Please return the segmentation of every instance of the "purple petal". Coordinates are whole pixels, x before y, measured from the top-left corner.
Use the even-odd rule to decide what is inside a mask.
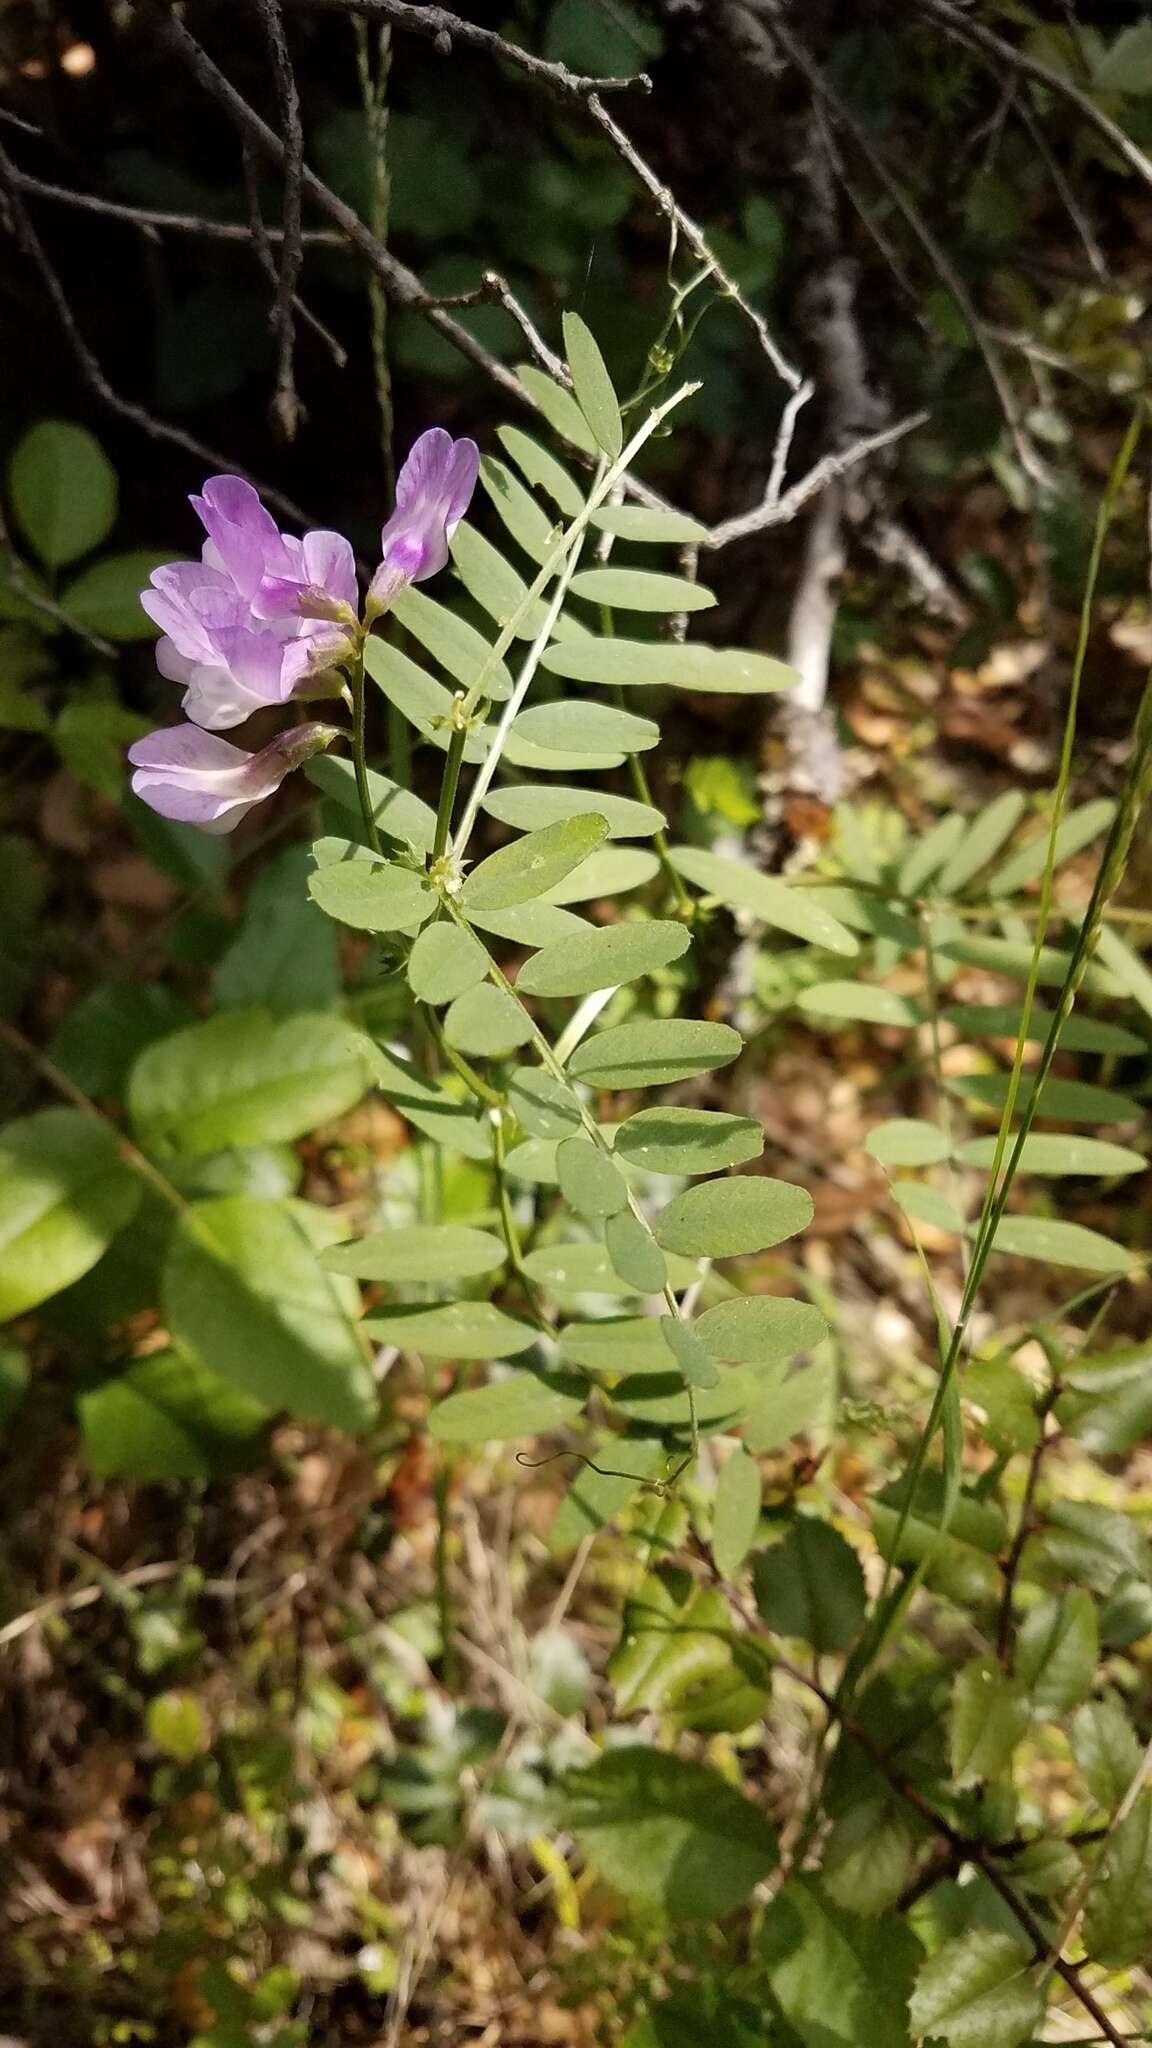
[[[212,834],[228,833],[253,806],[273,793],[291,770],[330,744],[337,735],[335,728],[314,724],[293,729],[253,756],[192,724],[155,731],[130,747],[128,757],[134,768],[132,789],[161,816],[196,824]]]
[[[250,599],[265,574],[283,574],[291,564],[274,520],[262,504],[255,489],[237,476],[219,476],[207,479],[202,494],[191,498],[218,558],[241,594]]]
[[[455,442],[445,430],[433,427],[417,438],[397,481],[396,509],[382,532],[382,568],[372,586],[377,604],[387,603],[402,583],[423,581],[443,568],[448,560],[448,541],[471,499],[478,473],[479,453],[475,443],[465,438]]]
[[[358,591],[354,553],[350,542],[338,533],[326,530],[316,530],[305,535],[302,546],[304,581],[340,604],[347,604],[355,611],[358,601]]]

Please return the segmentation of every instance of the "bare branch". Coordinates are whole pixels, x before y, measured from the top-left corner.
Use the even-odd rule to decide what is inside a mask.
[[[302,232],[302,180],[304,145],[300,102],[283,23],[280,0],[257,0],[272,57],[284,139],[283,237],[278,287],[271,322],[278,341],[276,386],[272,402],[272,415],[285,441],[294,440],[302,414],[294,374],[296,287],[303,259]]]
[[[483,273],[482,288],[484,293],[501,305],[521,331],[534,357],[547,372],[561,383],[569,384],[571,380],[566,364],[548,345],[504,277],[493,269]]]
[[[927,423],[930,416],[926,411],[918,411],[876,433],[858,440],[845,449],[825,455],[788,491],[773,501],[771,496],[772,478],[759,507],[735,516],[712,529],[703,545],[715,549],[756,532],[789,523],[811,500],[869,457]]]
[[[432,41],[441,55],[451,56],[454,43],[478,49],[523,71],[531,80],[564,100],[583,100],[594,94],[651,91],[651,82],[645,73],[627,77],[594,77],[573,73],[563,64],[543,59],[491,30],[455,15],[439,5],[417,6],[406,0],[292,0],[292,5],[311,11],[333,11],[377,21]]]
[[[274,285],[279,285],[280,273],[273,254],[270,234],[262,214],[254,154],[247,143],[242,150],[242,159],[249,204],[250,229],[248,237],[265,274]],[[293,294],[293,307],[297,317],[327,348],[337,368],[344,369],[347,363],[347,353],[342,344],[326,325],[314,314],[299,295]],[[276,239],[283,241],[283,230]],[[339,247],[339,237],[333,237]]]
[[[13,164],[10,169],[10,182],[30,195],[122,222],[141,230],[158,229],[242,243],[251,241],[251,228],[242,223],[132,206],[41,180]],[[331,229],[303,229],[303,244],[338,247],[343,245],[343,237]],[[264,235],[271,244],[283,241],[282,230],[265,226]]]

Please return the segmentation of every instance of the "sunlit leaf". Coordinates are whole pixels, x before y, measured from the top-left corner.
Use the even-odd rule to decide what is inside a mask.
[[[434,1306],[398,1306],[376,1311],[362,1326],[375,1341],[422,1353],[431,1358],[486,1359],[509,1357],[531,1347],[537,1336],[532,1326],[510,1316],[489,1301],[462,1301]]]
[[[623,444],[623,432],[618,399],[596,340],[580,315],[567,309],[562,318],[565,351],[576,400],[599,446],[612,462],[620,455]]]
[[[485,695],[500,702],[511,694],[512,678],[504,662],[491,663],[489,644],[477,630],[455,612],[414,587],[408,585],[392,599],[391,611],[401,624],[464,689],[471,689],[483,670]]]
[[[424,926],[417,937],[408,959],[406,970],[410,986],[417,999],[436,1005],[449,1002],[485,979],[490,963],[487,952],[471,934],[447,921]]]
[[[487,1231],[451,1224],[409,1226],[371,1235],[349,1244],[338,1244],[321,1253],[320,1262],[325,1269],[368,1281],[410,1283],[450,1281],[492,1271],[504,1263],[508,1253],[502,1241]]]
[[[504,1057],[527,1042],[532,1036],[532,1022],[517,1002],[504,990],[485,981],[466,990],[451,1003],[444,1018],[444,1033],[448,1043],[461,1052],[495,1058]]]
[[[776,877],[767,876],[750,867],[701,848],[683,846],[670,849],[670,857],[677,870],[702,891],[737,909],[747,911],[763,922],[817,946],[844,955],[855,955],[859,950],[856,938],[819,906],[807,902],[803,888],[795,888]]]
[[[499,821],[524,831],[541,828],[584,813],[595,813],[606,818],[610,837],[619,838],[646,836],[661,829],[666,821],[662,813],[652,806],[613,794],[556,784],[552,785],[524,785],[497,789],[489,794],[483,806],[484,810]]]
[[[704,1311],[695,1325],[713,1356],[726,1362],[759,1365],[781,1362],[811,1348],[827,1335],[827,1324],[818,1310],[806,1303],[765,1295],[753,1295],[722,1302]]]
[[[371,932],[407,931],[427,920],[436,909],[438,899],[427,878],[408,868],[373,859],[354,858],[317,867],[308,879],[309,895],[328,915],[356,929]]]
[[[642,1110],[626,1120],[616,1133],[615,1150],[630,1163],[649,1172],[683,1175],[710,1173],[757,1158],[763,1152],[763,1130],[753,1119],[728,1113],[673,1107]]]
[[[590,748],[627,754],[646,750],[656,745],[660,736],[658,726],[652,721],[595,701],[568,698],[534,706],[521,712],[513,723],[512,736],[526,740],[549,751],[571,753]]]
[[[715,594],[703,586],[684,578],[648,571],[607,566],[581,570],[572,579],[571,588],[574,595],[599,605],[639,611],[671,614],[700,611],[716,605]]]
[[[865,1139],[865,1150],[884,1167],[918,1167],[938,1163],[948,1156],[949,1148],[945,1134],[936,1126],[920,1119],[891,1119],[875,1127]]]
[[[807,1226],[813,1215],[813,1203],[808,1193],[792,1184],[762,1176],[736,1176],[706,1182],[681,1193],[663,1210],[656,1222],[656,1238],[664,1248],[687,1255],[726,1258],[761,1250],[786,1240]]]
[[[475,1443],[513,1439],[559,1428],[574,1420],[583,1407],[587,1390],[576,1375],[560,1373],[552,1377],[520,1370],[483,1386],[454,1393],[433,1407],[429,1420],[430,1433],[441,1441]]]
[[[566,939],[542,950],[524,964],[516,980],[521,994],[546,997],[573,996],[626,983],[659,970],[681,956],[692,942],[686,926],[673,922],[649,921],[642,923],[621,923],[599,928],[578,939]]]
[[[715,648],[704,644],[592,637],[587,640],[552,644],[543,655],[543,668],[560,677],[620,687],[675,687],[703,694],[765,694],[793,687],[798,679],[796,671],[780,660],[748,650]]]
[[[671,1918],[716,1920],[742,1903],[776,1863],[776,1838],[762,1812],[714,1771],[642,1744],[608,1752],[586,1770],[569,1774],[560,1787],[560,1820],[577,1835],[604,1878],[641,1906],[661,1908]]]
[[[579,406],[571,393],[534,365],[522,364],[516,367],[516,374],[530,398],[556,433],[586,454],[595,455],[597,450],[595,439]]]
[[[622,1024],[588,1037],[578,1046],[568,1062],[569,1075],[597,1087],[623,1089],[670,1085],[732,1062],[743,1049],[740,1034],[728,1026],[693,1020],[648,1020]]]
[[[23,1312],[75,1282],[98,1262],[116,1233],[130,1223],[141,1198],[141,1181],[122,1161],[114,1127],[79,1110],[61,1107],[43,1110],[0,1129],[0,1323]]]
[[[734,1577],[754,1543],[759,1525],[762,1489],[760,1472],[753,1458],[742,1448],[734,1452],[721,1469],[713,1502],[712,1549],[717,1568],[727,1580]]]
[[[462,910],[498,910],[537,898],[563,880],[607,835],[607,824],[602,815],[594,812],[570,818],[526,834],[489,856],[468,874],[459,898]]]
[[[1000,1776],[1007,1768],[1029,1725],[1029,1709],[1019,1684],[1006,1677],[994,1657],[973,1658],[959,1670],[953,1688],[951,1718],[951,1764],[957,1787],[973,1786]]]
[[[694,1388],[709,1389],[719,1385],[720,1375],[713,1357],[693,1323],[671,1316],[662,1316],[659,1321],[665,1342],[686,1382]]]
[[[1072,1267],[1095,1272],[1120,1272],[1131,1266],[1133,1254],[1104,1235],[1086,1227],[1056,1219],[1012,1215],[1003,1217],[997,1226],[993,1241],[993,1249],[1000,1252],[1039,1260],[1051,1265]]]
[[[812,985],[802,990],[797,998],[799,1007],[810,1015],[829,1017],[838,1021],[855,1021],[880,1026],[912,1027],[924,1022],[925,1014],[919,1003],[907,996],[877,985],[850,981],[830,981]]]

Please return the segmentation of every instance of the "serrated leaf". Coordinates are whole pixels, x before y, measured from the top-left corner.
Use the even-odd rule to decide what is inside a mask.
[[[499,821],[523,831],[541,828],[584,813],[594,813],[605,817],[610,838],[647,836],[663,828],[666,822],[662,813],[650,805],[616,795],[556,784],[545,786],[524,785],[499,789],[490,793],[482,808]]]
[[[168,1154],[206,1154],[224,1148],[294,1140],[353,1107],[367,1089],[373,1047],[360,1033],[335,1015],[324,1013],[277,1018],[265,1009],[253,1008],[227,1012],[156,1041],[137,1058],[128,1083],[128,1106],[137,1134],[146,1145]]]
[[[671,1107],[641,1111],[626,1120],[618,1129],[614,1146],[619,1155],[646,1172],[681,1175],[708,1174],[759,1157],[763,1150],[763,1130],[753,1119],[728,1113]]]
[[[559,883],[607,837],[607,823],[602,815],[594,812],[567,819],[523,836],[484,859],[467,877],[460,894],[460,906],[467,915],[473,910],[499,910],[535,899]]]
[[[419,933],[410,953],[406,968],[409,984],[418,999],[436,1005],[450,1002],[486,979],[490,963],[486,950],[470,933],[451,923],[439,922],[427,926]]]
[[[627,1185],[618,1169],[607,1155],[590,1139],[581,1134],[562,1139],[557,1148],[556,1161],[558,1178],[561,1190],[572,1209],[579,1215],[595,1220],[614,1214],[626,1206],[628,1199]]]
[[[951,1712],[951,1763],[956,1786],[963,1788],[995,1779],[1007,1770],[1015,1750],[1029,1726],[1029,1708],[1019,1685],[1006,1677],[993,1657],[973,1658],[958,1673],[953,1686]]]
[[[1132,1253],[1102,1234],[1084,1226],[1041,1217],[1005,1216],[997,1226],[992,1242],[992,1250],[1039,1260],[1051,1265],[1105,1273],[1126,1271],[1132,1265]]]
[[[1072,1751],[1092,1798],[1109,1815],[1120,1805],[1135,1778],[1141,1762],[1141,1748],[1128,1716],[1117,1699],[1113,1697],[1087,1702],[1078,1708],[1072,1719],[1070,1737]]]
[[[93,434],[75,423],[57,420],[41,420],[28,430],[11,453],[8,470],[8,487],[16,521],[40,558],[49,568],[60,568],[89,552],[107,537],[117,517],[118,485],[116,473]]]
[[[1095,1606],[1087,1592],[1071,1588],[1057,1596],[1043,1600],[1025,1614],[1017,1638],[1016,1673],[1030,1696],[1033,1713],[1043,1720],[1059,1718],[1086,1697],[1094,1683],[1100,1647]]]
[[[320,1263],[325,1269],[367,1281],[411,1283],[451,1281],[493,1271],[505,1263],[508,1255],[504,1243],[489,1232],[460,1225],[442,1224],[401,1228],[365,1237],[351,1244],[337,1244],[321,1254]]]
[[[762,1490],[761,1476],[755,1460],[741,1447],[728,1458],[720,1472],[713,1503],[712,1550],[717,1569],[728,1580],[735,1576],[756,1539],[760,1518]]]
[[[607,1217],[604,1226],[605,1249],[614,1271],[626,1286],[644,1295],[661,1293],[668,1283],[667,1261],[648,1231],[630,1210],[622,1209]]]
[[[412,847],[419,853],[427,853],[433,845],[435,832],[435,813],[420,798],[376,771],[368,769],[368,782],[375,823],[382,833]],[[358,820],[361,814],[353,763],[326,754],[307,764],[305,772],[314,786]]]
[[[674,687],[702,694],[766,694],[795,686],[798,672],[779,660],[750,650],[717,648],[699,643],[635,640],[595,637],[552,644],[545,652],[541,665],[551,673],[569,679],[621,687]]]
[[[536,1340],[536,1331],[528,1324],[510,1316],[490,1302],[462,1301],[434,1306],[397,1306],[376,1312],[362,1326],[375,1341],[436,1358],[487,1360],[513,1356],[529,1348]]]
[[[940,2039],[953,2048],[1017,2048],[1041,2026],[1045,2003],[1031,1971],[1029,1950],[1015,1936],[984,1929],[973,1929],[946,1943],[921,1965],[908,2007],[914,2033]]]
[[[308,879],[309,895],[331,917],[358,930],[380,933],[411,930],[427,920],[438,907],[438,897],[426,878],[410,869],[372,859],[357,858],[333,862],[315,869]]]
[[[945,897],[959,894],[995,857],[1016,827],[1024,811],[1026,799],[1020,790],[1008,790],[990,803],[967,827],[964,835],[939,872],[936,887]]]
[[[1072,857],[1103,834],[1109,827],[1115,815],[1116,804],[1110,799],[1097,799],[1069,812],[1058,829],[1056,837],[1056,865]],[[987,880],[987,893],[994,897],[1013,895],[1042,874],[1047,861],[1049,834],[1045,828],[1016,852]]]
[[[95,1266],[118,1231],[130,1223],[141,1199],[141,1181],[123,1162],[113,1126],[72,1108],[50,1108],[14,1122],[0,1130],[0,1323],[21,1314],[73,1283]]]
[[[779,1364],[812,1347],[826,1336],[829,1328],[820,1312],[806,1303],[764,1295],[747,1296],[717,1304],[698,1317],[696,1327],[713,1357],[729,1363],[756,1365]]]
[[[799,1514],[779,1542],[758,1553],[753,1562],[753,1580],[757,1608],[766,1625],[779,1634],[807,1642],[819,1652],[841,1652],[849,1647],[862,1625],[866,1606],[864,1579],[858,1556],[844,1538],[830,1524]]]
[[[443,1028],[448,1043],[461,1052],[494,1058],[505,1057],[526,1043],[533,1034],[532,1021],[516,1001],[504,990],[484,981],[455,998],[445,1014]]]
[[[548,558],[560,535],[560,528],[543,511],[521,482],[507,466],[491,456],[484,456],[480,466],[480,481],[490,501],[507,530],[535,563],[542,565]]]
[[[720,1375],[715,1362],[693,1323],[671,1316],[662,1316],[659,1324],[665,1343],[685,1381],[694,1388],[709,1389],[719,1386]]]
[[[675,576],[643,570],[605,566],[578,571],[571,580],[572,594],[598,605],[644,612],[678,614],[712,608],[716,603],[715,594],[700,584]]]
[[[844,955],[855,955],[860,948],[854,936],[818,905],[807,902],[804,890],[792,887],[778,878],[763,875],[751,867],[697,847],[672,847],[669,855],[677,871],[701,890],[734,908],[748,911],[759,920],[814,945]]]
[[[1049,1501],[1045,1527],[1041,1541],[1044,1558],[1058,1577],[1083,1585],[1096,1592],[1109,1596],[1122,1581],[1134,1576],[1147,1582],[1152,1576],[1152,1556],[1147,1537],[1132,1516],[1091,1502],[1056,1498]]]
[[[874,1127],[865,1140],[865,1148],[871,1157],[883,1166],[902,1168],[926,1166],[939,1163],[948,1156],[949,1146],[943,1131],[925,1120],[896,1118]]]
[[[1126,1147],[1073,1133],[1049,1134],[1032,1132],[1025,1138],[1020,1157],[1020,1171],[1050,1177],[1102,1175],[1107,1177],[1128,1175],[1145,1170],[1147,1163],[1142,1154]],[[958,1148],[956,1156],[960,1164],[985,1168],[993,1164],[997,1148],[997,1138],[990,1136],[967,1141]]]
[[[557,434],[589,456],[597,453],[596,441],[582,411],[571,393],[534,365],[522,364],[516,366],[516,374],[531,400]]]
[[[521,1066],[515,1069],[508,1084],[508,1104],[525,1132],[537,1137],[559,1139],[574,1135],[581,1126],[580,1102],[572,1090],[543,1070]]]
[[[624,984],[668,966],[688,949],[692,936],[684,925],[670,921],[649,921],[600,927],[576,939],[566,939],[542,950],[524,964],[516,980],[519,993],[547,997],[573,996]]]
[[[925,1022],[925,1012],[914,999],[878,985],[847,981],[830,981],[812,985],[802,990],[797,997],[798,1005],[806,1014],[882,1026],[913,1027]]]
[[[574,1420],[583,1407],[587,1390],[576,1375],[560,1373],[551,1376],[518,1370],[486,1385],[452,1394],[433,1408],[429,1421],[429,1432],[440,1441],[474,1443],[514,1439],[560,1428]]]
[[[843,1912],[822,1895],[810,1877],[792,1876],[766,1908],[756,1945],[774,1996],[794,2037],[806,2048],[900,2048],[909,2048],[907,2001],[914,1973],[923,1951],[911,1929],[897,1915],[868,1920],[853,1912]]]
[[[624,755],[650,749],[659,742],[659,727],[651,720],[594,701],[569,698],[534,706],[519,714],[510,730],[513,739],[523,739],[546,751],[570,754],[590,748]]]
[[[1089,1958],[1109,1969],[1120,1969],[1143,1962],[1147,1957],[1152,1918],[1152,1796],[1145,1792],[1103,1845],[1085,1910],[1082,1935]]]
[[[608,1752],[587,1770],[569,1774],[560,1785],[560,1822],[575,1833],[604,1877],[641,1907],[659,1907],[672,1919],[717,1919],[739,1906],[776,1864],[776,1836],[761,1811],[712,1770],[644,1746],[631,1746]]]
[[[609,1028],[584,1040],[568,1060],[569,1075],[599,1088],[630,1089],[669,1085],[730,1063],[742,1051],[741,1035],[727,1025],[690,1020],[644,1020]]]
[[[546,492],[569,521],[583,509],[584,497],[579,485],[549,451],[517,427],[507,425],[497,428],[497,437],[531,485]]]
[[[613,461],[620,455],[623,444],[623,432],[618,399],[600,350],[590,330],[579,314],[566,309],[562,320],[565,351],[576,400],[599,448]]]
[[[174,1342],[270,1409],[285,1408],[296,1415],[352,1431],[366,1427],[375,1413],[377,1393],[352,1323],[358,1298],[352,1283],[322,1271],[313,1246],[324,1243],[332,1227],[324,1213],[297,1202],[282,1203],[238,1195],[197,1203],[178,1220],[161,1278],[164,1313]]]
[[[461,687],[470,691],[483,671],[485,696],[503,702],[512,692],[512,677],[503,661],[493,662],[489,643],[480,632],[457,614],[413,586],[407,586],[393,598],[390,609],[399,622]]]
[[[1121,1347],[1095,1356],[1081,1355],[1070,1364],[1065,1377],[1065,1389],[1055,1410],[1060,1424],[1097,1457],[1122,1456],[1152,1431],[1152,1355],[1147,1344]]]
[[[859,1801],[836,1818],[824,1846],[820,1872],[824,1892],[844,1911],[872,1918],[888,1911],[899,1899],[911,1877],[918,1838],[908,1813],[895,1799],[879,1798]]]
[[[791,1237],[810,1223],[813,1213],[812,1199],[804,1189],[763,1176],[739,1176],[707,1182],[684,1191],[663,1210],[655,1226],[657,1241],[666,1249],[687,1255],[726,1258],[766,1249]]]
[[[733,1638],[726,1601],[718,1588],[699,1585],[683,1572],[650,1571],[625,1605],[622,1638],[607,1667],[619,1716],[646,1708],[682,1726],[702,1730],[740,1730],[759,1717],[765,1704],[770,1666],[758,1647]],[[665,1533],[663,1516],[658,1533]]]

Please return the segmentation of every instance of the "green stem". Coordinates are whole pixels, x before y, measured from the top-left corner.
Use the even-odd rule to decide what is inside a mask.
[[[467,726],[462,725],[451,732],[439,797],[433,848],[433,860],[440,859],[447,850],[468,734]]]
[[[366,754],[366,721],[364,648],[362,639],[356,655],[351,665],[349,677],[352,702],[352,748],[357,792],[369,843],[374,853],[383,854],[384,850],[375,819],[369,782]]]

